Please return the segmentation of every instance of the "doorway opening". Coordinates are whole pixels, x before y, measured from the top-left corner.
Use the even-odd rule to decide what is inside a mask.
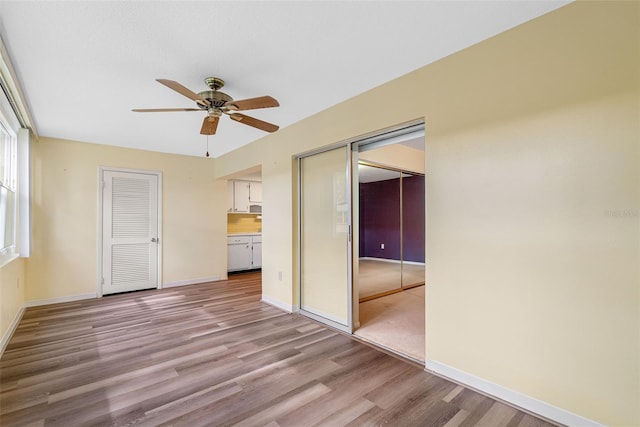
[[[358,323],[354,332],[356,336],[421,363],[425,361],[425,289],[426,269],[425,218],[424,127],[420,126],[409,131],[396,132],[369,143],[362,143],[357,146],[357,172],[354,176],[354,199],[358,202],[354,212],[358,233],[358,256],[353,259],[357,266],[354,270],[354,283],[358,304]]]
[[[257,166],[239,173],[227,177],[227,193],[228,197],[227,212],[227,274],[233,274],[261,270],[262,266],[262,177],[261,166]]]
[[[299,280],[298,305],[301,313],[333,327],[355,335],[361,339],[421,363],[425,361],[425,189],[424,124],[421,120],[368,136],[346,141],[298,156],[298,270]],[[380,175],[385,178],[365,178]]]

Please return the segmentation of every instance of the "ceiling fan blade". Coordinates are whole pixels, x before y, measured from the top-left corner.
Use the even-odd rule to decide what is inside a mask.
[[[132,109],[132,111],[137,112],[166,112],[197,111],[203,111],[202,109],[194,108],[161,108],[159,109]]]
[[[234,114],[229,114],[230,118],[234,120],[243,124],[257,128],[263,130],[267,132],[274,132],[278,130],[279,126],[270,123],[248,116],[238,113],[232,113]]]
[[[213,116],[208,116],[204,119],[200,133],[204,135],[214,135],[216,132],[219,121],[219,117]]]
[[[224,105],[231,110],[249,110],[263,108],[278,107],[279,105],[277,100],[270,96],[262,96],[262,97],[240,100],[235,100],[229,101]]]
[[[179,83],[175,81],[166,79],[155,79],[160,83],[181,94],[193,100],[202,105],[208,106],[210,105],[209,101],[201,97],[189,89],[185,87]]]

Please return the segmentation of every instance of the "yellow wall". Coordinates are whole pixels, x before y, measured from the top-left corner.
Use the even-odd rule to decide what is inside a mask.
[[[0,337],[4,336],[11,324],[16,318],[17,315],[23,307],[25,300],[25,274],[24,265],[25,263],[23,258],[19,258],[12,261],[0,269]]]
[[[638,126],[628,126],[638,119],[638,94],[618,94],[503,123],[431,140],[427,145],[429,162],[427,233],[429,262],[426,319],[429,358],[587,417],[612,425],[637,425],[640,373],[638,288],[640,183]],[[630,216],[618,216],[624,210]]]
[[[640,328],[640,288],[639,148],[640,2],[576,2],[363,94],[215,160],[217,177],[262,164],[263,190],[263,293],[269,298],[291,305],[297,304],[295,253],[295,194],[296,172],[292,159],[296,154],[423,117],[426,123],[427,219],[427,255],[429,262],[427,297],[427,358],[595,421],[613,425],[639,425],[640,375],[638,371]],[[625,217],[616,217],[618,211],[631,212]],[[285,273],[281,282],[276,275],[282,269]]]
[[[162,171],[162,201],[163,283],[167,283],[219,276],[226,278],[226,212],[227,190],[226,182],[214,179],[214,165],[210,159],[173,155],[44,138],[32,145],[32,220],[33,226],[32,253],[26,264],[28,285],[26,296],[27,301],[96,293],[98,217],[98,167],[103,166]]]

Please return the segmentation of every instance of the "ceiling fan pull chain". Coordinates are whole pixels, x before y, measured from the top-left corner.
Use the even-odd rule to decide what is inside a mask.
[[[207,147],[206,156],[207,158],[210,157],[209,150],[208,152],[209,146],[209,135],[206,135],[206,143]]]

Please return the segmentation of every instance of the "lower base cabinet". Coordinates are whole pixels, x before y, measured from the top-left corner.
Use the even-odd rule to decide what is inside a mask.
[[[227,271],[240,271],[261,268],[261,236],[241,235],[236,236],[228,236],[228,254]]]
[[[252,244],[253,244],[252,257],[252,268],[261,268],[262,264],[262,249],[261,236],[254,236]],[[256,237],[259,239],[256,241]]]

